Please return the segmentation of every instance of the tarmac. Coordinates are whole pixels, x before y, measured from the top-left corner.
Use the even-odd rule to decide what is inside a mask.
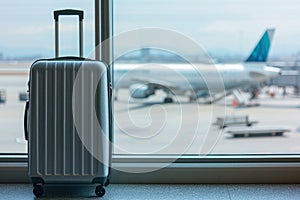
[[[224,154],[299,154],[300,150],[300,98],[292,97],[287,97],[283,98],[279,94],[273,98],[263,94],[256,101],[261,106],[234,108],[231,105],[232,97],[230,96],[212,105],[208,105],[196,103],[188,103],[187,97],[178,97],[179,101],[172,104],[161,104],[165,94],[159,93],[146,100],[135,100],[130,98],[127,91],[119,92],[119,99],[115,103],[115,147],[116,153],[120,153],[155,154],[191,154],[195,155]],[[264,136],[235,138],[230,134],[226,133],[226,129],[221,129],[217,126],[213,125],[217,117],[228,116],[233,115],[248,115],[251,121],[259,121],[254,126],[258,128],[261,127],[282,128],[291,130],[282,136]]]

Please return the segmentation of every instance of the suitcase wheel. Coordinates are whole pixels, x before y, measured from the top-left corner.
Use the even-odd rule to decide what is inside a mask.
[[[105,190],[102,185],[100,185],[96,187],[95,192],[98,197],[101,197],[105,195]]]
[[[40,185],[34,185],[33,192],[33,194],[37,197],[41,197],[43,195],[44,191],[43,187]]]

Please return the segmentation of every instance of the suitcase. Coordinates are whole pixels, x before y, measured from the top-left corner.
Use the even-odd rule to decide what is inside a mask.
[[[67,185],[80,184],[98,184],[95,190],[96,196],[103,196],[105,192],[104,186],[108,186],[112,152],[111,144],[112,140],[110,123],[111,115],[111,91],[110,74],[106,64],[100,61],[90,60],[82,58],[82,32],[83,11],[73,10],[61,10],[54,11],[55,27],[55,50],[56,58],[52,59],[41,59],[33,63],[30,69],[29,86],[29,100],[26,104],[24,120],[25,137],[28,141],[28,149],[29,175],[34,186],[33,191],[34,195],[38,197],[44,194],[43,184]],[[80,43],[80,57],[59,57],[58,38],[59,15],[79,15]]]

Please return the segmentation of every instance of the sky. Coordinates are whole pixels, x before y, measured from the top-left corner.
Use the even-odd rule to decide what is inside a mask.
[[[238,54],[247,57],[266,28],[276,28],[276,31],[271,51],[271,57],[286,56],[300,53],[300,1],[294,0],[194,0],[114,0],[114,31],[116,35],[138,28],[151,27],[161,28],[175,31],[185,35],[198,43],[210,52],[217,54]],[[54,55],[54,23],[52,11],[61,8],[77,8],[85,10],[84,39],[85,51],[86,55],[93,50],[94,38],[94,13],[94,0],[12,0],[6,1],[2,0],[0,4],[0,51],[6,56],[39,54],[48,57]],[[61,42],[62,53],[77,54],[77,24],[74,18],[63,18],[62,23]],[[122,48],[117,46],[114,48]]]

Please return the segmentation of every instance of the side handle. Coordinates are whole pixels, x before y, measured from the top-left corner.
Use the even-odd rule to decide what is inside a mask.
[[[28,120],[28,113],[29,105],[29,101],[26,101],[25,107],[24,118],[24,130],[25,140],[29,141],[28,140],[28,126],[27,128]]]

